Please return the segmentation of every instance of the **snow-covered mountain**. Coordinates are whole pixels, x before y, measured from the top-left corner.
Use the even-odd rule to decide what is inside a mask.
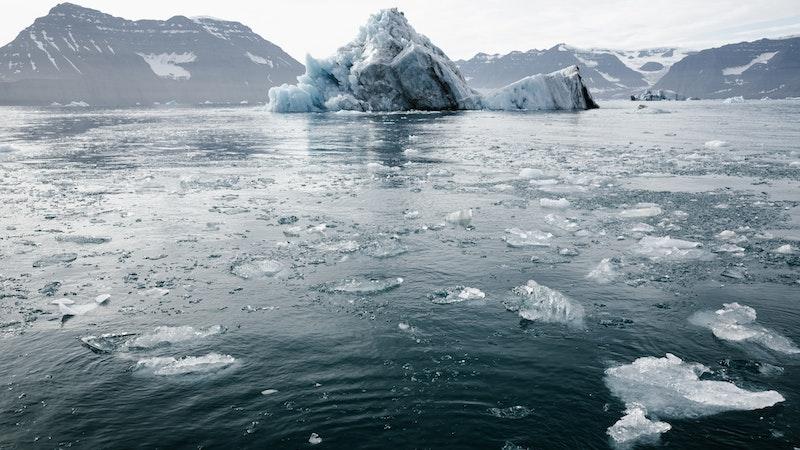
[[[705,98],[725,98],[737,96],[748,98],[780,98],[800,96],[800,37],[780,39],[764,39],[752,42],[745,42],[704,50],[688,56],[675,64],[664,77],[660,79],[654,88],[674,90],[684,95]]]
[[[115,106],[172,102],[194,104],[208,101],[217,103],[264,102],[269,87],[292,80],[303,71],[303,66],[282,50],[240,23],[207,18],[174,17],[166,21],[150,20],[132,21],[64,2],[58,5],[19,34],[15,40],[0,49],[0,105],[47,105],[53,103],[85,102],[90,104]]]
[[[688,54],[685,50],[671,48],[651,49],[631,51],[600,49],[581,49],[564,44],[559,44],[545,50],[514,51],[506,55],[491,55],[480,53],[468,60],[456,61],[471,85],[479,89],[487,89],[499,87],[519,78],[533,74],[550,72],[574,65],[578,65],[583,79],[593,95],[603,98],[628,97],[653,85],[668,70],[670,66]]]
[[[570,109],[587,109],[597,107],[583,83],[578,69],[574,66],[551,73],[526,77],[485,97],[469,86],[456,64],[425,36],[416,32],[402,12],[393,8],[382,10],[371,16],[354,40],[342,47],[331,57],[322,59],[306,58],[306,73],[298,78],[296,84],[271,88],[269,92],[269,108],[275,112],[315,112],[349,110],[370,111],[505,109],[539,110]]]

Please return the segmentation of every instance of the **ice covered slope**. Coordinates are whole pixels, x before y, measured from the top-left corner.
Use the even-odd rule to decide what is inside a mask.
[[[85,102],[89,104],[110,106],[175,102],[193,104],[205,102],[265,102],[267,88],[292,80],[303,71],[303,66],[275,45],[265,40],[240,23],[207,18],[174,17],[166,21],[150,20],[132,21],[64,2],[58,5],[19,34],[15,40],[0,49],[0,104],[47,105],[54,103]]]
[[[674,90],[684,95],[705,98],[727,98],[741,96],[748,98],[780,98],[800,96],[800,37],[781,39],[764,39],[752,42],[745,42],[704,50],[688,56],[671,67],[668,73],[656,84],[654,88]]]
[[[480,109],[486,106],[493,109],[584,109],[596,106],[583,86],[577,70],[522,80],[504,90],[500,90],[484,101],[481,95],[468,86],[458,67],[426,37],[416,32],[402,13],[396,9],[385,9],[372,16],[353,41],[338,50],[334,56],[324,59],[307,58],[306,73],[298,78],[296,85],[285,85],[269,89],[270,109],[276,112],[313,112],[347,110],[363,111],[452,110]]]

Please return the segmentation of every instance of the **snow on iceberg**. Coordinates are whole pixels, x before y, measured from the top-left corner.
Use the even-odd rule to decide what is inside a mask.
[[[701,375],[711,370],[700,363],[688,363],[668,352],[663,358],[653,357],[641,357],[629,364],[610,368],[605,371],[605,381],[611,392],[626,404],[626,415],[607,431],[619,443],[623,443],[666,432],[669,428],[666,422],[653,422],[651,418],[664,419],[695,418],[730,411],[743,411],[763,409],[785,400],[781,394],[775,391],[751,391],[740,388],[731,382],[700,379]]]
[[[415,31],[402,12],[393,7],[373,14],[352,42],[339,49],[335,55],[325,59],[316,59],[308,56],[306,60],[306,73],[298,78],[297,84],[274,87],[269,90],[269,109],[274,112],[318,112],[348,110],[361,111],[444,110],[504,109],[586,109],[596,107],[580,77],[576,66],[548,75],[537,75],[526,78],[483,97],[469,86],[455,63],[426,37]]]

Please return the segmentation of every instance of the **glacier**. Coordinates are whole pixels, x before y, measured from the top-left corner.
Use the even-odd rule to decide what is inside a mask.
[[[325,59],[306,58],[306,73],[298,77],[295,85],[284,84],[270,89],[268,108],[274,112],[322,112],[347,110],[369,112],[420,110],[428,111],[445,110],[567,110],[597,108],[581,78],[576,65],[550,74],[533,75],[484,95],[469,87],[458,66],[425,36],[416,32],[401,11],[393,8],[382,10],[372,16],[353,41],[338,50],[335,55]]]

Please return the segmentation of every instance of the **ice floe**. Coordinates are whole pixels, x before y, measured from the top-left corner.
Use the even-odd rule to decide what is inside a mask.
[[[594,281],[600,284],[608,284],[614,281],[619,276],[610,258],[604,258],[594,269],[587,274],[586,278]]]
[[[462,302],[468,300],[482,299],[486,296],[484,292],[476,288],[461,286],[454,286],[456,287],[439,290],[427,296],[434,304],[449,304]]]
[[[509,247],[515,248],[532,247],[550,247],[550,241],[553,237],[553,234],[537,230],[524,231],[518,228],[512,228],[505,230],[510,236],[503,237],[503,239]]]
[[[222,333],[224,328],[220,325],[215,325],[207,328],[197,329],[191,326],[161,326],[157,327],[151,332],[142,334],[131,339],[124,343],[126,347],[132,349],[149,349],[172,344],[200,339]]]
[[[158,376],[172,376],[214,373],[232,366],[237,360],[232,356],[213,352],[208,354],[200,356],[186,356],[178,358],[172,357],[153,357],[140,359],[133,369],[146,371]]]
[[[445,220],[448,224],[459,226],[466,227],[470,226],[473,216],[473,209],[465,209],[450,213],[445,216]]]
[[[403,283],[404,279],[400,277],[393,278],[391,277],[379,277],[377,278],[351,278],[325,284],[319,287],[322,292],[365,295],[376,294],[397,288]]]
[[[43,257],[33,262],[32,266],[35,268],[41,268],[59,264],[68,263],[72,262],[76,260],[78,256],[76,253],[61,253]]]
[[[246,279],[261,277],[272,277],[285,269],[281,262],[269,259],[254,258],[256,259],[244,259],[233,263],[230,269],[231,273],[241,278]]]
[[[57,305],[62,316],[79,316],[84,315],[96,309],[101,305],[108,301],[111,295],[98,295],[93,301],[82,304],[76,304],[73,300],[66,298],[57,299],[52,301],[51,304]]]
[[[708,149],[718,149],[728,147],[731,145],[728,142],[720,140],[712,140],[710,141],[705,142],[704,147]]]
[[[585,313],[583,306],[558,291],[542,285],[533,280],[529,280],[526,285],[515,287],[512,291],[512,295],[504,301],[505,308],[510,311],[518,313],[520,317],[532,321],[562,323],[582,328]]]
[[[565,198],[553,199],[545,198],[541,198],[539,202],[541,207],[546,208],[561,209],[565,209],[570,207],[571,203]]]
[[[701,248],[701,243],[673,238],[669,236],[660,237],[646,236],[640,239],[634,250],[636,254],[646,257],[654,261],[673,261],[708,260],[713,259],[713,255],[709,252]]]
[[[751,342],[775,351],[788,354],[800,354],[800,349],[794,342],[777,332],[764,327],[756,323],[757,312],[754,308],[734,302],[723,304],[723,308],[715,311],[701,311],[692,315],[689,320],[692,324],[710,329],[717,338],[735,342]]]
[[[609,368],[605,372],[605,382],[611,392],[626,404],[626,416],[609,428],[608,433],[621,444],[645,436],[668,431],[667,424],[653,419],[676,419],[701,417],[727,411],[742,411],[763,409],[784,401],[784,397],[776,391],[751,391],[743,389],[730,382],[700,379],[700,375],[710,372],[710,368],[698,363],[687,363],[669,352],[665,357],[641,357],[631,363]]]
[[[640,204],[635,208],[623,210],[618,215],[623,218],[641,218],[652,217],[660,215],[664,212],[662,210],[658,205],[648,204]]]

